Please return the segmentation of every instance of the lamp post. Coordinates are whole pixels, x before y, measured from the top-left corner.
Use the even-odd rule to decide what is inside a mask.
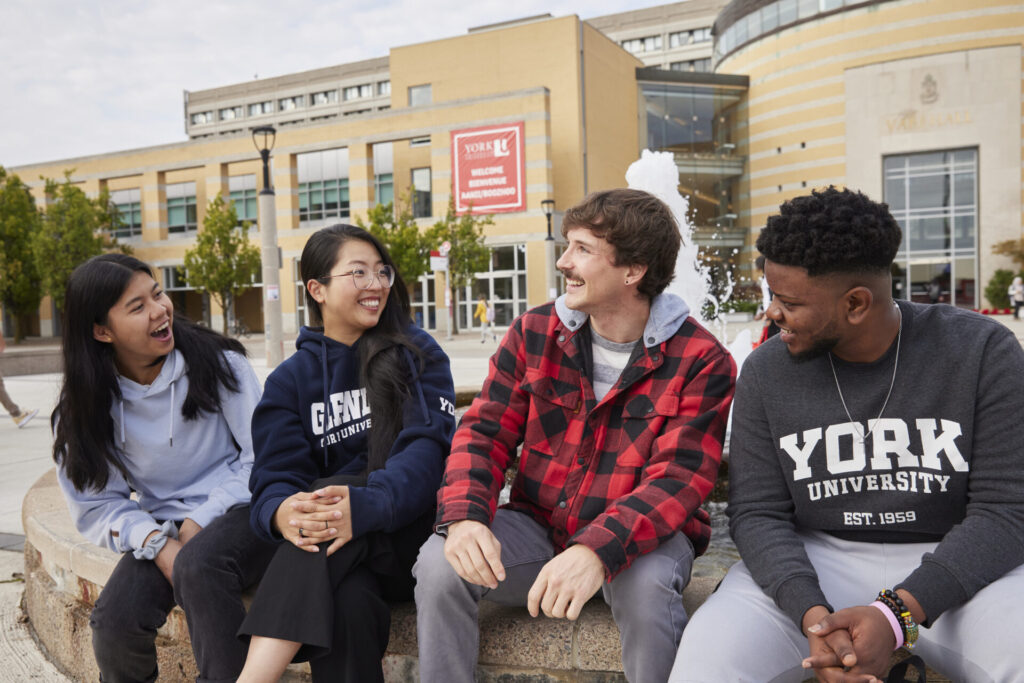
[[[261,242],[261,261],[262,267],[264,326],[266,359],[268,368],[274,368],[283,361],[282,324],[280,290],[280,251],[277,242],[275,195],[271,182],[269,166],[270,154],[275,142],[276,132],[272,126],[261,126],[252,129],[253,142],[262,159],[263,171],[263,186],[259,194],[259,223]]]
[[[546,273],[546,286],[548,299],[553,299],[557,297],[557,292],[555,284],[555,243],[552,233],[552,217],[555,207],[555,201],[552,199],[545,199],[541,201],[541,208],[546,218],[547,224],[547,235],[545,239]]]

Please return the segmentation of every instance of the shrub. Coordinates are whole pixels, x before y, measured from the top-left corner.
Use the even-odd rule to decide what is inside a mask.
[[[1015,276],[1013,271],[1006,269],[997,269],[985,289],[985,297],[992,306],[998,309],[1010,308],[1010,302],[1008,290]]]

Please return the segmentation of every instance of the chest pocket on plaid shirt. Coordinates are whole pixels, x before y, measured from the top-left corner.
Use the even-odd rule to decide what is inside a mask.
[[[645,394],[636,395],[628,399],[617,419],[620,425],[609,425],[617,434],[611,434],[605,449],[606,453],[614,453],[618,467],[642,467],[649,459],[652,442],[661,431],[665,421],[678,413],[679,399],[675,394],[665,393],[660,396],[652,397]]]
[[[557,448],[563,444],[571,423],[583,408],[583,396],[579,386],[553,378],[536,371],[532,372],[528,371],[521,386],[531,397],[523,443],[550,453],[558,453],[547,445],[547,441],[553,441]]]

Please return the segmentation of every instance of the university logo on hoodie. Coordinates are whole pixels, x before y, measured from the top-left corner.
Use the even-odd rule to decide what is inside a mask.
[[[365,388],[335,392],[329,395],[329,405],[326,411],[323,401],[310,404],[312,433],[321,437],[319,445],[323,447],[325,439],[328,445],[333,445],[355,434],[367,431],[371,427],[370,407],[367,401]]]

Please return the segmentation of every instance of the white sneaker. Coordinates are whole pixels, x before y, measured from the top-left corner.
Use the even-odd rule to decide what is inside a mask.
[[[23,411],[17,415],[13,415],[12,418],[19,429],[22,428],[38,414],[38,409],[31,409],[33,410]]]

